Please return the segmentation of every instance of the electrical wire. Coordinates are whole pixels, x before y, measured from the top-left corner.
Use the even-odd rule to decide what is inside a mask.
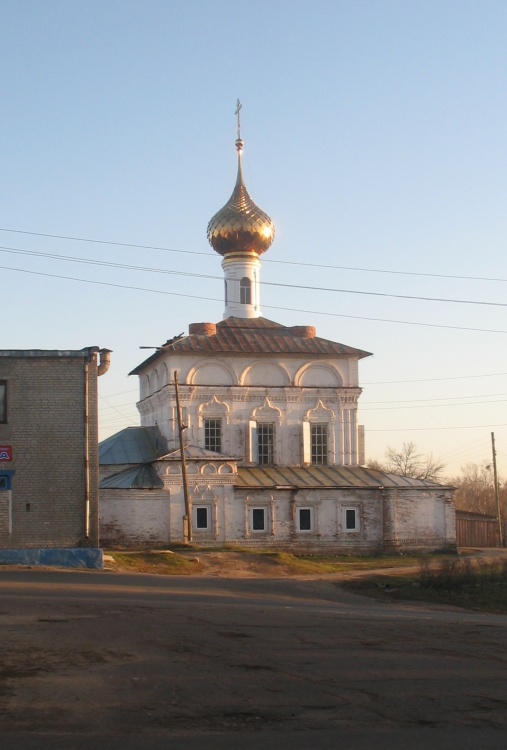
[[[343,294],[358,295],[407,300],[483,306],[496,307],[507,307],[507,303],[476,300],[433,297],[380,292],[327,287],[321,287],[306,285],[267,281],[269,282],[260,282],[262,286],[270,286],[308,291],[329,292]],[[145,267],[84,258],[77,258],[57,254],[23,250],[15,248],[0,246],[0,252],[36,257],[41,257],[76,263],[152,273],[172,275],[221,281],[223,277],[207,274],[201,274],[184,271],[175,271],[166,269]]]
[[[406,271],[335,265],[267,259],[262,262],[305,267],[310,267],[371,273],[450,279],[507,283],[507,279],[501,278],[471,276],[435,273]],[[78,237],[5,228],[0,228],[2,232],[79,242],[107,245],[137,249],[145,249],[191,255],[195,255],[211,257],[209,252],[204,252],[176,249],[163,246],[158,246],[102,240]]]
[[[376,318],[365,316],[356,316],[320,311],[269,305],[263,305],[264,308],[268,309],[302,313],[312,315],[319,315],[349,319],[399,324],[404,325],[485,333],[507,334],[506,330],[479,328],[428,323],[392,319]],[[156,294],[217,302],[223,302],[217,298],[205,297],[201,295],[193,295],[139,287],[85,279],[24,269],[0,266],[1,269],[47,277],[116,288],[139,291]]]

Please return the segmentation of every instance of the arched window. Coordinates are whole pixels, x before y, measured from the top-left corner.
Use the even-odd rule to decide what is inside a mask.
[[[251,304],[251,280],[247,277],[243,277],[240,282],[240,304]]]
[[[227,307],[228,303],[228,297],[227,282],[228,281],[224,280],[225,290],[225,304]]]

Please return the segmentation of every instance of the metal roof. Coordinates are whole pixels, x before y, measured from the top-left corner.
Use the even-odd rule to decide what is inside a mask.
[[[167,444],[156,425],[148,427],[129,427],[102,441],[99,445],[99,463],[103,465],[126,464],[139,464],[148,463],[156,460],[168,452]]]
[[[387,473],[358,466],[287,467],[273,466],[274,467],[254,468],[242,467],[238,469],[238,476],[234,486],[238,488],[273,488],[277,489],[286,488],[312,488],[317,489],[334,488],[377,489],[381,488],[390,489],[424,489],[439,488],[444,489],[443,485],[435,483]]]
[[[189,444],[184,446],[184,455],[187,460],[193,460],[222,461],[226,460],[233,461],[237,461],[237,458],[209,450]],[[161,460],[180,461],[181,459],[181,454],[180,449],[177,449],[161,457]]]
[[[104,479],[100,482],[99,489],[157,489],[163,487],[163,482],[159,477],[154,467],[150,464],[140,466],[132,467]]]
[[[129,374],[138,374],[166,353],[233,354],[273,354],[316,355],[321,357],[340,356],[347,356],[360,359],[371,355],[371,353],[315,336],[315,330],[308,326],[300,326],[288,327],[261,317],[248,319],[235,317],[230,317],[210,327],[215,332],[210,334],[200,333],[193,333],[170,340]]]

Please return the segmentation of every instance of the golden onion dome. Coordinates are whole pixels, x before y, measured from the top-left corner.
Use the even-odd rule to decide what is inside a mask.
[[[242,155],[243,141],[238,137],[236,144],[238,155],[238,171],[237,180],[232,194],[227,204],[213,216],[208,225],[207,232],[208,241],[215,251],[223,256],[233,252],[253,252],[259,255],[267,251],[273,241],[275,233],[274,225],[270,217],[257,206],[250,197],[244,184],[242,172]]]

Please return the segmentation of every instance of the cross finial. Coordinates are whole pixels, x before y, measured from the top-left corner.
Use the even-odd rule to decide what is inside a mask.
[[[242,107],[242,105],[239,99],[237,99],[237,104],[236,108],[235,113],[237,116],[237,134],[239,140],[240,138],[240,111]]]

